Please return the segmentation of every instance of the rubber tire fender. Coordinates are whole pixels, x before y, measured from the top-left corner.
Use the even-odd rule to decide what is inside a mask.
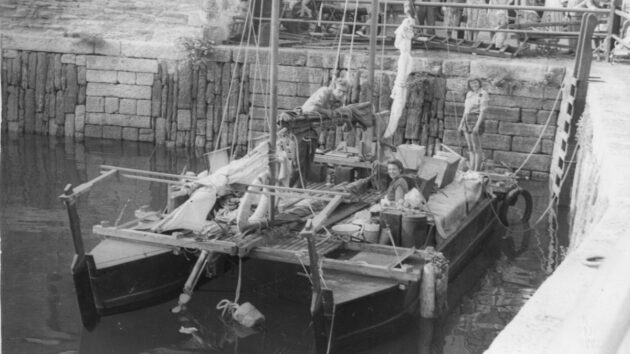
[[[518,187],[508,192],[506,197],[500,206],[499,213],[499,219],[504,226],[509,226],[509,222],[507,218],[508,208],[515,205],[519,197],[522,196],[524,200],[525,204],[525,208],[522,219],[521,218],[521,223],[529,223],[533,210],[533,199],[531,194],[528,190]]]

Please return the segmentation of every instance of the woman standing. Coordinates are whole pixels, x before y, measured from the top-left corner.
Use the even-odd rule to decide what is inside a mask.
[[[465,137],[469,152],[469,156],[470,168],[475,171],[479,170],[483,161],[483,153],[480,138],[484,131],[484,118],[488,103],[488,93],[482,87],[481,79],[470,79],[468,82],[468,93],[466,94],[464,112],[457,131]]]

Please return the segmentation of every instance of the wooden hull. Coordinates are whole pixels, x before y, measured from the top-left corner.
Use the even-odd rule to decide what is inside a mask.
[[[335,290],[342,294],[345,289],[335,289],[334,282],[332,287],[335,306],[333,312],[332,307],[324,308],[324,317],[326,321],[326,331],[334,336],[330,341],[331,349],[335,350],[357,344],[364,343],[368,340],[396,333],[399,328],[413,318],[419,316],[420,282],[412,282],[402,283],[373,277],[369,280],[379,285],[373,287],[374,291],[358,297],[349,301],[340,300],[335,295]],[[455,232],[448,239],[439,241],[436,248],[440,252],[449,260],[449,282],[453,281],[471,259],[480,253],[482,247],[493,233],[497,221],[494,210],[498,210],[499,199],[487,199],[480,202],[475,209]],[[366,279],[357,279],[353,276],[348,274],[334,275],[336,282],[347,282],[346,287],[351,287],[355,284],[364,283]],[[325,274],[327,281],[331,275]]]
[[[130,242],[111,240],[104,240],[89,253],[85,255],[85,261],[89,278],[89,283],[84,280],[81,285],[75,280],[75,287],[84,289],[79,297],[79,305],[92,301],[96,312],[99,317],[124,312],[149,306],[172,299],[181,292],[197,257],[178,255],[168,248],[144,245]],[[88,306],[80,306],[83,317],[85,310]]]

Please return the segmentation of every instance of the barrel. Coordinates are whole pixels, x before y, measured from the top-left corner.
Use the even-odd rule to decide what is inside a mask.
[[[416,214],[408,214],[402,216],[401,223],[401,246],[410,248],[412,247],[421,248],[425,244],[427,236],[427,218],[425,213],[418,213]]]

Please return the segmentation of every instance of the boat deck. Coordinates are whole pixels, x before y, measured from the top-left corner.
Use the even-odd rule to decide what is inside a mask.
[[[236,256],[295,264],[309,264],[307,239],[301,235],[299,231],[291,230],[286,223],[249,234],[230,232],[209,238],[189,233],[176,232],[172,234],[162,234],[139,229],[142,224],[142,220],[136,219],[117,227],[98,225],[93,227],[93,232],[110,238],[130,241],[163,247],[196,249]],[[397,281],[419,281],[421,274],[424,251],[404,248],[378,245],[361,242],[350,242],[327,232],[314,234],[316,250],[321,257],[322,268],[366,276],[390,279]],[[372,205],[379,200],[380,194],[374,191],[363,194],[351,202],[341,203],[323,223],[324,227],[335,224]],[[308,215],[298,219],[294,218],[291,220],[304,222],[313,215]],[[325,184],[309,185],[309,188],[326,188]],[[335,255],[331,257],[326,256],[334,253],[343,254],[343,256]],[[278,219],[283,219],[280,213]]]

